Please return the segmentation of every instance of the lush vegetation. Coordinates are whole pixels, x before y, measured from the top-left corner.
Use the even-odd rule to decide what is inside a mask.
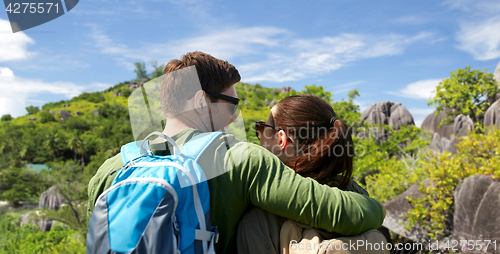
[[[0,213],[0,253],[25,254],[31,254],[35,253],[46,254],[61,254],[84,253],[86,252],[82,237],[74,230],[60,223],[55,225],[50,232],[41,232],[36,225],[29,224],[21,227],[17,226],[20,221],[20,213],[10,213],[4,214]]]
[[[434,105],[437,109],[437,114],[444,110],[448,110],[449,118],[443,120],[442,125],[445,121],[449,124],[456,115],[463,114],[469,116],[474,122],[478,131],[483,131],[483,126],[484,114],[488,107],[498,99],[497,95],[500,91],[500,89],[492,74],[479,70],[471,70],[470,65],[462,69],[452,72],[450,78],[445,79],[439,84],[434,92],[435,96],[428,101],[428,105]]]
[[[57,211],[40,211],[33,219],[48,219],[60,222],[49,232],[40,232],[35,225],[19,226],[21,213],[0,211],[0,253],[85,253],[87,185],[90,179],[105,160],[117,154],[122,145],[133,140],[126,99],[130,94],[129,86],[131,82],[127,81],[116,85],[102,92],[84,93],[69,100],[45,104],[41,108],[32,106],[27,108],[28,115],[14,118],[9,115],[2,116],[0,124],[0,199],[16,206],[22,201],[37,201],[42,192],[54,185],[63,196],[65,205]],[[476,174],[500,175],[499,130],[491,130],[486,134],[478,133],[472,134],[461,141],[458,154],[434,154],[428,150],[431,135],[414,126],[406,126],[396,130],[386,126],[372,126],[361,121],[359,107],[352,102],[359,94],[357,90],[350,91],[347,100],[335,100],[331,92],[318,85],[305,86],[303,90],[283,92],[281,88],[270,88],[255,84],[238,83],[235,88],[242,101],[240,105],[248,141],[258,143],[253,127],[254,121],[267,119],[271,107],[286,96],[303,93],[314,94],[328,101],[336,111],[338,117],[352,127],[356,151],[354,176],[377,200],[386,201],[400,194],[416,183],[429,178],[432,187],[421,187],[426,197],[412,201],[415,207],[408,215],[410,226],[423,226],[436,237],[450,233],[445,222],[453,211],[453,190],[458,183],[468,176]],[[488,101],[477,102],[478,98],[486,100],[491,93],[490,74],[472,72],[467,68],[455,72],[437,88],[436,96],[432,100],[440,109],[452,108],[480,120]],[[136,81],[143,79],[152,79],[161,75],[162,66],[152,62],[154,72],[147,74],[144,63],[136,63]],[[452,100],[447,97],[464,79],[478,81],[480,85],[471,84],[466,92],[469,96],[461,95]],[[45,164],[51,169],[37,173],[27,168],[26,164]],[[372,131],[382,129],[389,134],[387,141],[380,143]],[[73,115],[64,121],[64,111]],[[462,109],[463,105],[468,105],[469,110]]]

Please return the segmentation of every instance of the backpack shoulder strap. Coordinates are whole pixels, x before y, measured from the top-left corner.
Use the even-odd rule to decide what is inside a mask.
[[[187,143],[183,145],[181,149],[181,153],[185,156],[190,157],[196,161],[198,161],[198,160],[203,153],[210,145],[213,141],[217,139],[220,135],[225,134],[225,132],[209,132],[205,133],[202,133],[197,135],[190,139]]]
[[[202,133],[195,136],[190,140],[182,147],[181,152],[184,155],[193,158],[196,162],[201,155],[209,146],[216,138],[225,133],[223,132],[209,132],[205,133]],[[141,156],[141,150],[139,146],[142,140],[131,142],[121,147],[121,157],[123,165],[125,165],[134,159]],[[144,142],[143,146],[146,151],[150,151],[149,142]]]
[[[131,142],[122,146],[120,152],[123,165],[125,165],[134,159],[141,156],[141,150],[139,146],[142,142],[142,140],[138,140],[138,141]],[[150,150],[149,147],[149,142],[143,142],[143,146],[146,150],[146,151]]]

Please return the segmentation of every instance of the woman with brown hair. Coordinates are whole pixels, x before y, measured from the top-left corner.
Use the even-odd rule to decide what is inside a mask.
[[[256,133],[262,146],[266,148],[297,173],[305,177],[309,177],[321,183],[344,190],[349,190],[368,195],[361,187],[351,180],[353,168],[354,145],[351,136],[351,129],[342,121],[338,119],[332,107],[324,100],[318,96],[306,94],[301,94],[288,97],[282,100],[271,109],[268,119],[264,122],[256,122]]]
[[[260,121],[256,123],[255,129],[261,145],[274,154],[285,164],[291,168],[299,175],[311,178],[322,184],[348,191],[353,191],[365,195],[369,195],[366,191],[351,179],[353,170],[353,158],[355,150],[351,136],[351,129],[342,121],[337,116],[330,104],[318,96],[306,94],[301,94],[288,97],[282,100],[271,109],[268,119],[264,122]],[[241,219],[238,228],[238,253],[290,253],[289,246],[283,246],[289,239],[291,229],[296,230],[304,230],[304,234],[318,236],[322,239],[328,239],[338,236],[309,227],[267,212],[259,208],[252,208]],[[316,211],[310,211],[312,217]]]

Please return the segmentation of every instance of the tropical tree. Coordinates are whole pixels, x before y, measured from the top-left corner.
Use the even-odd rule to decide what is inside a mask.
[[[329,103],[331,104],[333,101],[334,100],[333,95],[331,92],[325,90],[322,86],[318,86],[314,84],[313,86],[306,85],[304,90],[299,93],[302,94],[310,94],[315,95],[323,99]]]
[[[44,110],[40,114],[40,122],[42,123],[55,122],[56,120],[54,116],[50,113]]]
[[[6,124],[0,129],[2,137],[0,140],[0,151],[2,155],[2,160],[6,167],[22,167],[23,163],[22,158],[23,151],[22,142],[21,142],[23,134],[22,130],[22,126],[14,125],[10,124]]]
[[[15,139],[11,138],[7,138],[1,141],[3,142],[0,145],[0,152],[3,156],[2,157],[5,167],[21,167],[22,165],[22,160],[20,155],[22,154],[21,150],[20,149],[20,145]]]
[[[85,141],[83,139],[80,145],[77,149],[76,151],[81,155],[81,165],[82,171],[84,170],[85,166],[85,154],[87,151],[87,145]]]
[[[1,122],[9,121],[13,119],[11,115],[9,114],[4,114],[6,115],[2,115],[2,117],[0,119]]]
[[[134,71],[136,74],[136,80],[145,79],[149,78],[146,70],[145,63],[135,62],[134,64],[136,68],[135,67]]]
[[[47,183],[44,181],[43,176],[30,169],[23,168],[11,167],[11,168],[0,170],[0,200],[4,200],[14,205],[18,205],[20,201],[33,201],[37,200],[39,195],[47,188]]]
[[[26,114],[30,115],[33,115],[39,112],[40,110],[41,109],[37,106],[31,106],[33,105],[29,106],[25,108],[28,113]]]
[[[163,71],[165,66],[164,64],[158,65],[157,61],[155,60],[151,60],[149,63],[152,65],[153,69],[153,70],[149,75],[150,78],[153,79],[159,77],[163,75]]]
[[[51,129],[46,135],[46,139],[43,144],[46,149],[48,150],[50,155],[52,156],[54,160],[56,159],[56,155],[59,150],[61,145],[60,142],[62,142],[62,138],[60,134],[56,129]]]
[[[78,153],[82,150],[81,148],[83,145],[83,141],[80,137],[76,131],[71,133],[68,139],[68,148],[74,152],[74,162],[76,165],[76,158]]]
[[[361,121],[361,115],[359,106],[354,103],[354,99],[359,95],[358,89],[354,89],[348,93],[348,100],[340,99],[342,100],[330,103],[336,113],[338,118],[342,119],[344,121],[350,126],[358,125]]]
[[[436,107],[436,115],[442,111],[447,110],[449,115],[447,119],[443,119],[442,125],[445,121],[450,124],[456,115],[463,114],[469,116],[475,123],[477,129],[481,132],[485,112],[490,105],[497,99],[497,95],[500,91],[497,83],[491,73],[486,73],[486,68],[482,71],[478,70],[471,70],[470,65],[462,69],[452,72],[450,78],[445,79],[437,86],[433,96],[427,103]]]

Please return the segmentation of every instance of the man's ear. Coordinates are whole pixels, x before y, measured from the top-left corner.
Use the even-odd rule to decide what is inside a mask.
[[[279,130],[277,134],[278,136],[278,145],[279,145],[281,150],[285,150],[288,146],[290,143],[287,138],[286,132],[283,130]]]
[[[196,92],[196,93],[193,97],[192,101],[194,109],[201,115],[205,113],[203,112],[206,106],[207,106],[206,99],[204,91],[200,90]]]

